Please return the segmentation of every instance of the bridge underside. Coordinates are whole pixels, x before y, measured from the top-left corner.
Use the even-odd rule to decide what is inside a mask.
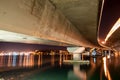
[[[93,0],[93,4],[91,3],[83,3],[84,1],[84,0],[83,0],[78,2],[82,4],[80,5],[82,6],[77,7],[72,10],[71,10],[73,6],[77,3],[78,3],[77,1],[69,0],[74,2],[74,4],[72,5],[71,3],[71,9],[70,9],[70,7],[68,12],[62,12],[65,11],[64,7],[60,9],[58,4],[60,3],[56,3],[60,1],[56,0],[50,0],[52,1],[46,0],[10,0],[12,1],[6,0],[1,0],[0,3],[0,41],[3,42],[17,42],[26,43],[45,44],[63,46],[79,46],[92,47],[96,47],[97,41],[96,35],[97,33],[97,17],[98,11],[97,13],[99,2],[95,0]],[[76,18],[74,18],[78,16],[72,16],[77,14],[74,14],[69,14],[70,10],[73,11],[77,11],[74,13],[77,13],[78,9],[80,15],[78,15],[79,19]],[[91,13],[89,13],[86,11],[92,9],[93,6],[95,10],[96,11],[88,11]],[[73,22],[76,21],[78,21],[79,25],[76,25],[78,24]],[[65,2],[63,0],[63,4],[66,3],[68,1],[66,0],[65,1]],[[89,21],[91,21],[92,17],[94,19],[92,22],[92,23]],[[89,25],[89,23],[90,23],[93,25]],[[86,0],[85,1],[89,2],[91,2]],[[86,15],[86,18],[83,18],[85,17]],[[94,40],[94,41],[92,40],[93,38]],[[92,43],[90,42],[93,41]],[[55,2],[55,6],[54,4]],[[71,15],[71,19],[70,17]],[[94,32],[94,36],[93,34]]]

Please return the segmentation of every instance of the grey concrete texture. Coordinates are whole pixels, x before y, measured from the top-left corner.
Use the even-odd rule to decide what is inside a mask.
[[[96,36],[97,32],[97,19],[96,21],[97,15],[96,16],[97,12],[98,3],[96,0],[90,1],[90,5],[88,5],[88,0],[79,0],[84,2],[86,3],[80,3],[86,5],[86,7],[84,5],[83,7],[78,5],[79,6],[71,5],[74,4],[78,3],[77,0],[74,1],[76,1],[75,3],[73,0],[53,0],[58,2],[63,1],[64,3],[65,4],[59,3],[56,5],[55,5],[48,0],[10,0],[12,1],[6,0],[0,0],[0,30],[3,30],[18,33],[27,35],[39,38],[56,41],[74,45],[79,46],[91,47],[95,47],[94,42],[98,41],[97,40]],[[59,4],[62,5],[60,9],[56,7],[58,5],[59,7]],[[71,4],[70,1],[72,1],[74,2],[72,4]],[[94,6],[95,10],[92,9]],[[64,6],[69,7],[67,8],[64,7]],[[91,8],[89,10],[88,6],[89,7]],[[70,4],[67,3],[69,2]],[[66,10],[67,9],[67,13]],[[94,43],[91,43],[92,42]]]
[[[50,0],[57,8],[61,10],[61,11],[70,22],[78,29],[80,34],[84,36],[88,41],[94,43],[92,44],[98,45],[97,40],[97,27],[98,29],[97,25],[98,23],[99,9],[97,9],[101,6],[99,5],[101,0]]]

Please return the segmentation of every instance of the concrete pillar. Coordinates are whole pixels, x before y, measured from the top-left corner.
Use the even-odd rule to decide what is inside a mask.
[[[73,53],[73,60],[81,60],[81,54],[77,53]]]
[[[71,61],[73,59],[73,55],[71,53]]]
[[[111,52],[111,50],[109,50],[107,58],[110,58]]]
[[[111,50],[109,50],[109,56],[111,54]]]
[[[68,60],[68,53],[65,53],[65,59]]]
[[[105,55],[106,56],[107,56],[107,52],[106,49],[104,53]]]
[[[62,62],[62,53],[60,53],[60,58],[59,63],[61,66]]]
[[[71,53],[73,54],[73,60],[82,60],[81,57],[82,57],[81,54],[85,51],[85,47],[68,47],[67,50]]]
[[[43,53],[44,52],[41,52],[41,56],[40,61],[42,66],[43,60],[42,59]]]
[[[54,60],[55,52],[53,51],[51,51],[51,65],[54,65],[55,59]]]
[[[40,58],[40,54],[38,54],[38,67],[39,67],[41,63]]]

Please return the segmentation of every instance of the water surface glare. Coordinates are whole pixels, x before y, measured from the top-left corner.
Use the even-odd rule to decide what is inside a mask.
[[[112,57],[108,59],[107,57],[91,57],[86,59],[90,60],[90,64],[78,64],[80,63],[72,64],[66,64],[62,63],[59,55],[53,55],[55,56],[49,55],[41,55],[43,56],[35,55],[8,55],[10,56],[6,55],[8,56],[0,56],[0,80],[120,80],[119,77],[120,79],[120,57]],[[70,57],[69,55],[68,58]]]

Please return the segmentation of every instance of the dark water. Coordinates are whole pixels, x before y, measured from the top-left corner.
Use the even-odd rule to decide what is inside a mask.
[[[65,64],[61,62],[60,61],[59,56],[44,56],[46,55],[42,56],[42,62],[41,59],[39,56],[22,56],[20,59],[20,56],[18,56],[10,58],[10,56],[0,56],[0,80],[120,80],[120,57],[112,57],[109,59],[105,57],[97,57],[95,58],[91,57],[89,58],[90,62],[90,64]]]

